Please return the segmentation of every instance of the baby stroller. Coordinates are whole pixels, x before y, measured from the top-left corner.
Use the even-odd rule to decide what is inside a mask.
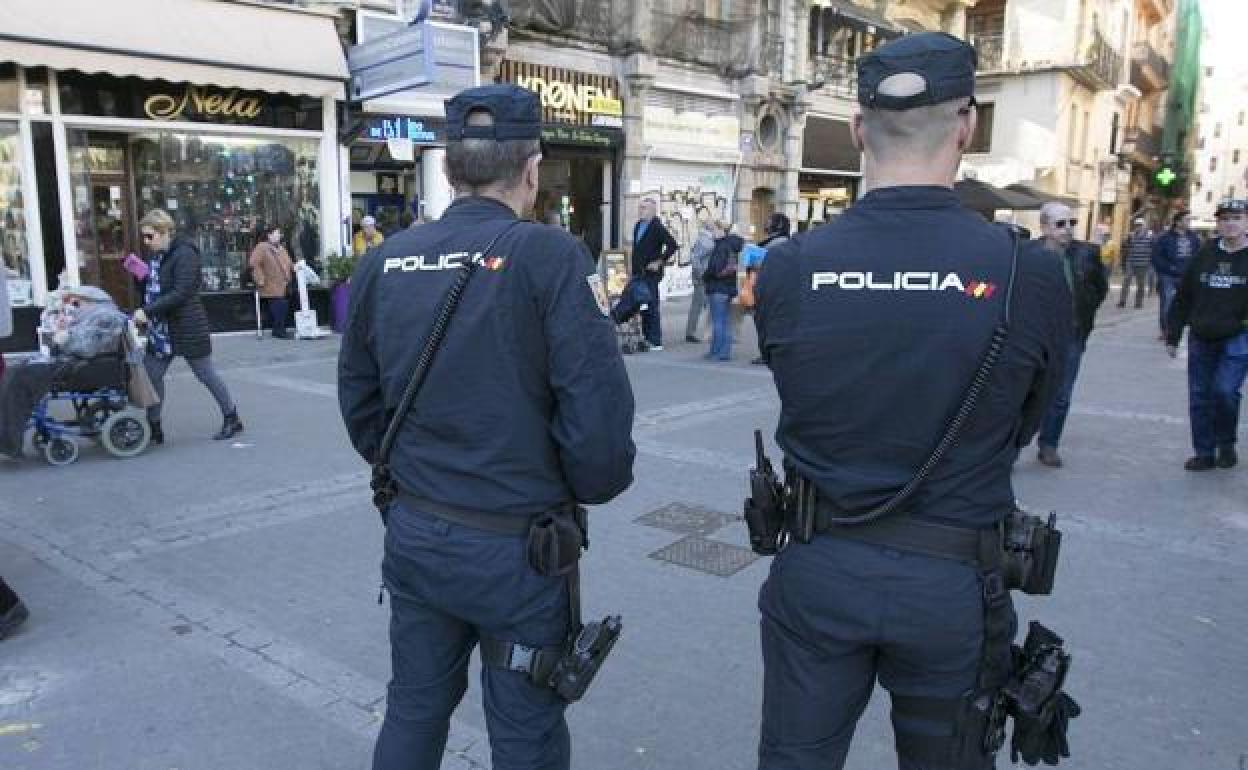
[[[102,355],[73,364],[56,380],[34,408],[29,423],[33,430],[32,443],[51,466],[64,466],[75,462],[79,454],[77,438],[96,439],[110,455],[120,458],[133,457],[143,452],[149,444],[151,431],[145,415],[131,405],[128,394],[129,370],[130,364],[122,351]],[[55,406],[63,414],[72,408],[73,416],[58,417],[53,414]]]

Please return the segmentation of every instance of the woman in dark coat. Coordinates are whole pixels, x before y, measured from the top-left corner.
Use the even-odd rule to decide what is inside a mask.
[[[141,234],[150,256],[149,272],[145,280],[144,305],[134,315],[135,322],[146,327],[148,335],[148,349],[144,364],[161,402],[147,410],[154,443],[163,443],[164,436],[161,424],[161,411],[165,397],[164,376],[175,355],[185,358],[195,376],[212,394],[223,414],[223,426],[213,439],[226,440],[243,431],[235,405],[226,386],[212,365],[208,318],[199,297],[201,278],[201,261],[198,249],[189,241],[174,234],[174,221],[165,211],[157,209],[148,213],[140,222]]]

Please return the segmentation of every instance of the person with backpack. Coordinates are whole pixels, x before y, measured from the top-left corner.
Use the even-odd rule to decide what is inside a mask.
[[[709,352],[703,357],[711,360],[726,361],[731,360],[732,328],[730,321],[731,303],[737,292],[738,257],[744,245],[743,238],[731,233],[731,225],[721,220],[715,220],[711,226],[715,243],[702,278],[710,308],[712,327],[712,335]]]

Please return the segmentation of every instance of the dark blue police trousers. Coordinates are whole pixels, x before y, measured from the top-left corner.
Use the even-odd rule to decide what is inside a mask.
[[[527,563],[525,537],[495,534],[458,525],[395,503],[389,512],[382,571],[391,602],[392,679],[388,688],[386,715],[374,753],[374,770],[438,770],[445,749],[451,716],[466,691],[469,658],[481,635],[532,646],[559,645],[567,635],[569,602],[565,579],[538,576]],[[484,667],[480,677],[494,770],[570,770],[570,738],[564,716],[565,704],[551,689],[533,685],[523,673]]]
[[[844,766],[854,729],[878,681],[892,696],[892,719],[901,770],[954,770],[953,764],[932,764],[907,754],[907,746],[928,739],[954,736],[955,714],[942,719],[911,706],[925,698],[956,699],[973,688],[981,658],[984,612],[979,573],[970,565],[818,534],[810,544],[792,543],[776,557],[760,593],[762,651],[765,671],[759,770],[839,770]],[[973,769],[992,768],[991,757]]]

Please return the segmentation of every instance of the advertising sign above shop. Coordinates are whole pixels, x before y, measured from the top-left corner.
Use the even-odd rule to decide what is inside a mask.
[[[741,143],[739,119],[730,115],[709,115],[699,112],[679,112],[667,107],[648,105],[643,110],[644,132],[646,143],[661,151],[680,152],[679,157],[712,162],[734,162],[739,159]]]
[[[555,125],[547,125],[542,127],[542,141],[552,144],[571,145],[590,147],[610,148],[623,144],[623,133],[617,129],[604,129],[596,127],[586,127]]]
[[[212,86],[147,80],[70,72],[62,72],[58,78],[61,111],[65,114],[176,122],[202,123],[313,130],[321,129],[321,105],[319,100]]]
[[[538,94],[542,103],[544,123],[622,129],[622,108],[617,81],[612,76],[592,74],[525,62],[503,61],[500,67],[500,77],[503,82],[513,83]]]
[[[392,139],[405,139],[416,144],[430,144],[444,142],[446,138],[445,122],[410,116],[393,115],[368,116],[362,126],[359,136],[364,139],[374,141],[384,141]]]

